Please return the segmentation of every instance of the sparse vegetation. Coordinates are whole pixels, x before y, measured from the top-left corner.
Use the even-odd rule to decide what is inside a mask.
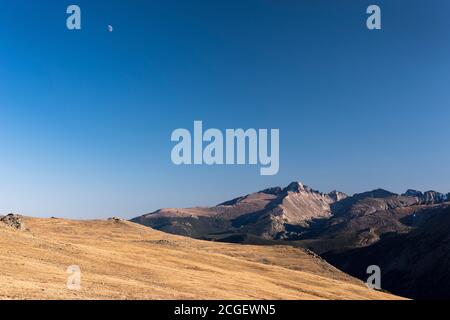
[[[0,298],[5,299],[399,299],[394,295],[368,290],[363,283],[339,271],[325,262],[312,256],[301,249],[285,246],[251,246],[203,241],[166,234],[131,222],[101,221],[72,221],[61,219],[45,219],[23,218],[28,230],[20,231],[5,225],[0,225],[0,258],[2,271],[0,275]],[[69,265],[78,265],[81,270],[81,290],[69,291],[66,286],[67,277],[66,270]]]

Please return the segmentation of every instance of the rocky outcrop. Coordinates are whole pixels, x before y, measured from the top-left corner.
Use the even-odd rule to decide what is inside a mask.
[[[22,222],[22,218],[20,215],[14,214],[13,215],[12,213],[5,216],[0,216],[0,223],[2,223],[12,228],[19,230],[25,230],[25,225],[23,221]]]

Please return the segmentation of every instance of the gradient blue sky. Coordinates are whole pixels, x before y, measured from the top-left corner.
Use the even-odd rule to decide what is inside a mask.
[[[329,1],[254,0],[238,1],[145,1],[139,0],[63,1],[0,0],[0,212],[18,212],[26,215],[95,218],[118,216],[129,218],[163,207],[180,207],[213,204],[269,186],[284,185],[296,179],[324,191],[337,189],[350,193],[381,187],[397,192],[410,188],[450,192],[450,17],[450,3],[446,1]],[[177,128],[192,128],[193,120],[203,120],[205,127],[226,128],[280,128],[280,173],[275,176],[260,176],[258,166],[175,167],[170,161],[170,133]],[[82,10],[82,31],[72,32],[65,29],[66,9],[69,4],[79,4]],[[383,31],[370,31],[365,28],[366,9],[372,3],[382,7]],[[107,24],[114,25],[114,32],[108,33]]]

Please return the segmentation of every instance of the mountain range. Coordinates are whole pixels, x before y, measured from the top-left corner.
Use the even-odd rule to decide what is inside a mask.
[[[163,209],[132,219],[132,221],[166,232],[206,240],[236,243],[265,245],[286,244],[311,250],[339,269],[364,280],[367,278],[366,269],[369,265],[380,265],[382,276],[382,288],[399,295],[417,299],[440,298],[450,298],[450,278],[447,274],[450,264],[450,195],[433,191],[423,192],[411,189],[402,194],[397,194],[381,189],[355,194],[350,196],[338,191],[323,193],[309,187],[300,182],[294,182],[283,188],[279,187],[270,188],[231,200],[212,207],[201,207],[185,209]]]

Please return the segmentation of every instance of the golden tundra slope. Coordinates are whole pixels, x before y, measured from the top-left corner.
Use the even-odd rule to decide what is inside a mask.
[[[399,297],[369,290],[360,282],[344,274],[318,258],[302,250],[281,246],[250,246],[207,242],[162,233],[130,222],[116,221],[72,221],[60,219],[46,219],[24,218],[26,230],[19,231],[0,223],[0,298],[5,299],[395,299]],[[68,290],[66,269],[70,265],[78,265],[81,269],[81,289],[77,291]]]

